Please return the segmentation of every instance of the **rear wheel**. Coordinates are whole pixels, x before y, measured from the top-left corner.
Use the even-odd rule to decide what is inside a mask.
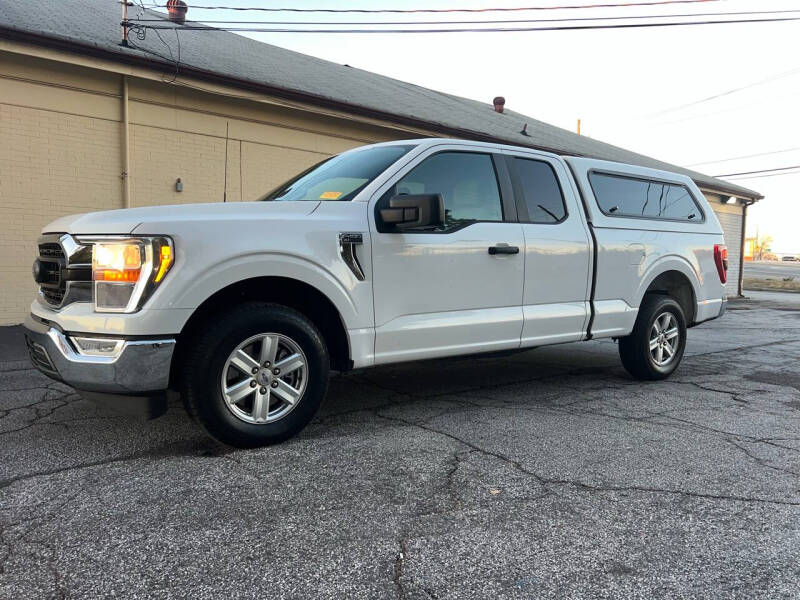
[[[633,330],[630,335],[619,340],[619,353],[624,367],[635,378],[649,380],[658,380],[667,378],[678,368],[684,352],[686,341],[686,324],[684,315],[680,306],[672,297],[659,295],[649,295],[644,298]]]
[[[328,353],[323,339],[313,323],[300,313],[280,305],[264,303],[248,303],[236,307],[203,330],[186,353],[181,391],[188,409],[213,438],[234,446],[251,447],[273,444],[288,439],[304,428],[317,412],[327,390],[329,367]]]

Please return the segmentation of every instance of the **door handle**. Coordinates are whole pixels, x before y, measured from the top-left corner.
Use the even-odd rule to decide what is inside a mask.
[[[501,245],[496,245],[488,248],[488,254],[493,255],[507,254],[508,255],[517,254],[521,251],[518,246]]]

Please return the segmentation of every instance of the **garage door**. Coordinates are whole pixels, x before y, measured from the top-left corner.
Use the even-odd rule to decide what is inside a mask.
[[[725,211],[717,210],[717,206],[712,205],[723,228],[725,241],[728,249],[729,263],[726,290],[729,296],[736,296],[738,293],[738,286],[740,263],[742,222],[743,216],[741,212],[742,208],[738,206],[730,207],[738,212],[729,212],[727,205],[722,205]]]

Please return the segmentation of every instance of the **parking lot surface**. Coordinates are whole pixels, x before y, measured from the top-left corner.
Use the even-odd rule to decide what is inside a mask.
[[[723,319],[691,329],[684,364],[668,382],[635,382],[621,369],[613,341],[600,341],[539,349],[506,357],[427,361],[335,376],[326,408],[299,437],[279,446],[256,450],[234,450],[214,444],[192,424],[178,403],[161,419],[145,422],[111,414],[31,370],[22,354],[4,349],[0,361],[0,598],[167,597],[214,598],[798,598],[800,589],[800,310],[776,303],[749,302],[733,308]]]

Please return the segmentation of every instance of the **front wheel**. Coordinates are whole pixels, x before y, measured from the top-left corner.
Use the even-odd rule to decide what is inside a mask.
[[[619,353],[623,366],[635,378],[646,380],[658,380],[667,378],[677,369],[685,350],[687,328],[683,311],[678,303],[670,296],[650,295],[645,297],[640,308],[634,328],[631,334],[619,340]]]
[[[206,327],[193,342],[184,363],[181,391],[188,409],[212,437],[227,444],[240,447],[256,447],[280,442],[293,436],[305,427],[317,412],[327,391],[329,360],[324,340],[312,322],[300,313],[284,306],[265,303],[247,303],[236,307]]]

